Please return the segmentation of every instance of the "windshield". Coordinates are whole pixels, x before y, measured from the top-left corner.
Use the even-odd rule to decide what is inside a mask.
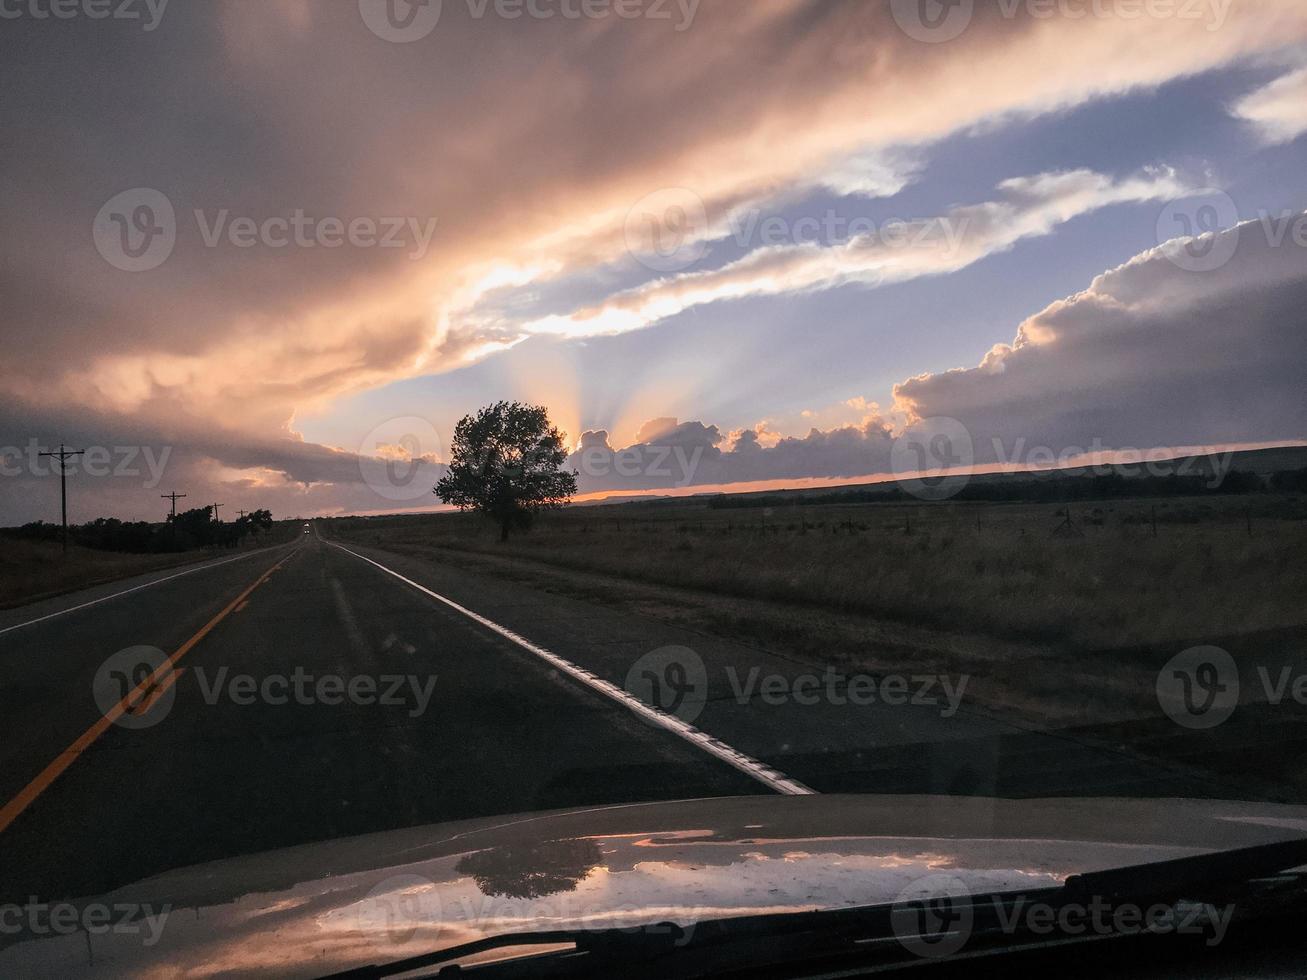
[[[0,975],[317,975],[522,933],[640,928],[900,904],[936,917],[932,941],[879,931],[905,957],[965,954],[973,934],[944,913],[968,896],[1031,893],[1050,910],[1068,878],[1307,838],[1307,779],[1297,749],[1307,731],[1307,182],[1307,4],[1274,0],[0,0],[0,208],[0,967]],[[1227,953],[1229,929],[1264,905],[1175,889],[1134,905],[1210,902],[1200,936]],[[1122,934],[1122,919],[1085,913],[1089,935]]]

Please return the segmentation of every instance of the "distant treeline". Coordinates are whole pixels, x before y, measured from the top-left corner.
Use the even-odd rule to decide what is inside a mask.
[[[1307,492],[1307,468],[1277,472],[1267,477],[1244,471],[1232,471],[1214,485],[1212,474],[1127,477],[1116,473],[1087,476],[1055,476],[1033,479],[989,478],[972,480],[949,499],[955,501],[1051,503],[1132,498],[1157,498],[1182,496],[1243,494],[1265,492]],[[872,503],[915,503],[920,500],[893,483],[884,487],[847,490],[825,493],[797,492],[770,494],[726,495],[709,500],[709,507],[719,509]]]
[[[186,511],[163,523],[139,522],[126,522],[113,518],[101,518],[85,524],[69,526],[69,540],[76,545],[97,550],[137,553],[164,553],[185,551],[207,546],[235,547],[245,536],[269,530],[273,523],[270,510],[257,510],[232,522],[216,523],[213,519],[211,506]],[[6,536],[29,540],[60,541],[62,536],[62,525],[40,521],[2,531]]]

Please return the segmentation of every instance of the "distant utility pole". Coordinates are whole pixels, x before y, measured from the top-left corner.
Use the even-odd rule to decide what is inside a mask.
[[[219,503],[215,503],[212,505],[214,513],[214,522],[220,524],[221,522],[218,516],[218,512],[219,508],[226,505]]]
[[[170,521],[176,518],[176,503],[177,499],[185,498],[187,494],[179,494],[175,491],[171,492],[172,493],[160,495],[162,499],[171,499],[171,504]]]
[[[66,459],[82,454],[84,451],[67,451],[62,443],[58,452],[41,452],[39,456],[57,458],[60,465],[61,491],[62,550],[66,554],[68,543],[67,507],[66,490]]]
[[[248,512],[244,510],[238,510],[238,517],[242,519],[246,516]]]

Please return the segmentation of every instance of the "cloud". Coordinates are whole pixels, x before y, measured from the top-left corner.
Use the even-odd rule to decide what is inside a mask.
[[[1290,142],[1307,131],[1307,66],[1284,75],[1241,99],[1231,108],[1234,115],[1253,124],[1262,140],[1270,145]]]
[[[1307,335],[1302,328],[1302,311],[1307,300],[1307,254],[1299,241],[1270,234],[1265,223],[1253,220],[1217,234],[1206,246],[1231,258],[1217,270],[1193,273],[1175,264],[1174,244],[1153,249],[1098,277],[1085,291],[1051,305],[1021,324],[1013,343],[995,346],[977,367],[915,377],[895,387],[896,406],[912,417],[955,417],[971,431],[979,463],[1003,456],[994,446],[1041,445],[1060,451],[1068,446],[1155,447],[1298,440],[1307,437],[1307,403],[1302,396],[1302,372],[1307,360]]]
[[[1171,241],[1097,277],[1086,290],[1053,304],[1021,323],[1013,343],[996,345],[978,366],[915,377],[894,386],[895,409],[886,416],[864,398],[849,399],[843,406],[866,414],[861,424],[811,429],[805,437],[783,437],[767,448],[754,428],[733,432],[725,451],[718,428],[694,421],[668,428],[665,418],[648,424],[636,446],[619,451],[583,440],[596,454],[574,456],[585,492],[661,489],[891,474],[891,450],[904,425],[928,418],[954,418],[970,432],[976,465],[1035,463],[1035,447],[1046,447],[1055,458],[1100,451],[1297,442],[1307,438],[1307,401],[1302,398],[1302,374],[1307,354],[1301,311],[1307,307],[1307,255],[1302,242],[1262,221],[1251,221],[1219,233],[1207,246],[1230,259],[1219,268],[1197,274],[1175,263],[1176,249],[1193,241]],[[1280,227],[1307,227],[1307,215],[1296,215]]]
[[[515,277],[535,281],[604,266],[625,257],[623,222],[636,201],[664,187],[688,187],[704,200],[712,225],[746,202],[773,201],[818,183],[855,193],[887,193],[906,178],[884,152],[907,152],[979,122],[1052,111],[1251,57],[1307,38],[1307,11],[1295,4],[1241,3],[1218,32],[1180,18],[1009,19],[980,4],[970,30],[949,45],[922,44],[899,30],[886,6],[855,0],[779,0],[767,4],[703,5],[689,31],[658,20],[496,20],[492,27],[448,3],[437,30],[420,44],[392,45],[369,33],[352,4],[185,5],[145,40],[120,25],[82,20],[55,29],[31,17],[7,22],[4,43],[11,85],[0,119],[6,131],[24,133],[21,164],[0,189],[7,340],[24,350],[30,372],[0,379],[0,396],[170,419],[182,412],[254,433],[282,428],[294,414],[395,379],[454,367],[515,341],[467,315],[487,284]],[[194,216],[224,211],[259,222],[302,210],[317,217],[440,219],[429,253],[416,262],[406,249],[206,246]],[[140,274],[120,273],[97,255],[89,230],[99,207],[124,188],[156,187],[174,203],[178,218],[177,249],[161,268]],[[67,101],[48,98],[77,80],[58,66],[104,81]],[[39,127],[30,123],[35,105],[45,106]]]
[[[1118,180],[1086,169],[1008,179],[999,185],[996,200],[954,208],[936,217],[888,223],[832,246],[810,243],[760,248],[722,268],[663,278],[567,316],[554,316],[523,325],[524,332],[581,336],[637,329],[695,306],[723,300],[823,289],[854,283],[868,286],[957,271],[1028,238],[1047,235],[1071,218],[1115,204],[1178,198],[1188,191],[1183,182],[1170,170],[1157,170]]]
[[[772,480],[865,475],[886,471],[892,440],[892,427],[883,419],[874,416],[860,426],[846,426],[824,431],[814,428],[804,437],[778,437],[771,446],[764,446],[758,430],[748,429],[732,434],[727,450],[720,447],[727,441],[717,427],[693,419],[670,428],[655,426],[656,436],[617,451],[607,444],[607,433],[585,433],[580,449],[569,458],[568,465],[579,472],[579,490],[584,494],[626,491],[668,490]]]
[[[616,449],[605,430],[584,431],[567,464],[579,470],[582,494],[633,492],[889,475],[895,438],[906,423],[925,418],[954,418],[970,432],[977,465],[1033,462],[1034,447],[1047,447],[1055,457],[1081,451],[1291,442],[1307,439],[1307,406],[1301,392],[1307,345],[1300,312],[1307,307],[1307,254],[1290,226],[1307,227],[1307,213],[1277,225],[1253,220],[1208,237],[1203,253],[1229,256],[1223,265],[1197,273],[1177,264],[1178,251],[1196,242],[1181,239],[1142,253],[1022,322],[1012,343],[996,345],[976,367],[920,375],[894,386],[895,408],[884,415],[875,403],[857,396],[812,416],[856,412],[862,421],[785,437],[765,423],[726,435],[714,424],[659,416],[641,425],[634,445]],[[429,490],[441,471],[433,453],[417,452],[406,442],[381,442],[367,454],[308,444],[288,436],[252,440],[236,430],[176,428],[167,434],[125,416],[97,420],[91,427],[72,413],[53,418],[37,413],[16,420],[21,427],[91,444],[111,430],[117,447],[130,443],[172,453],[165,474],[142,472],[93,484],[96,513],[162,513],[156,496],[177,485],[198,501],[219,500],[233,506],[270,506],[279,514],[370,512],[436,506]],[[24,472],[0,481],[0,509],[25,519],[50,515],[51,477]],[[74,520],[95,515],[76,512],[86,483],[73,480]]]
[[[1181,18],[1006,18],[982,3],[968,32],[949,44],[924,44],[902,33],[885,4],[834,0],[702,5],[690,30],[653,20],[477,20],[460,4],[446,4],[437,30],[417,45],[390,45],[364,27],[354,3],[178,4],[148,36],[116,20],[13,18],[0,39],[8,86],[0,126],[20,136],[17,161],[0,184],[0,276],[7,350],[22,352],[23,370],[0,374],[0,446],[85,433],[96,441],[171,445],[193,462],[198,495],[248,480],[324,508],[363,506],[356,454],[296,442],[293,420],[336,400],[402,378],[450,369],[522,340],[521,323],[488,322],[471,314],[487,292],[631,265],[624,224],[636,202],[667,187],[689,188],[704,202],[707,230],[721,229],[743,208],[789,200],[815,186],[860,196],[891,194],[913,178],[921,151],[952,132],[1068,108],[1264,55],[1307,40],[1307,6],[1259,0],[1238,4],[1219,31]],[[940,270],[938,261],[889,259],[882,249],[797,249],[752,255],[708,280],[682,279],[617,298],[584,329],[623,328],[699,300],[767,290],[770,277],[789,290]],[[410,248],[237,246],[202,234],[220,212],[260,224],[301,211],[320,219],[438,219],[435,235],[421,259]],[[170,199],[177,215],[177,247],[158,269],[129,274],[104,261],[90,230],[98,212],[115,194],[136,187],[153,187]],[[1125,183],[1053,174],[1085,186],[1006,185],[974,214],[977,255],[1102,200]],[[8,490],[3,519],[33,511],[21,493]]]
[[[839,195],[874,198],[894,196],[915,180],[922,168],[922,162],[910,154],[877,148],[872,148],[838,158],[822,168],[816,184]]]

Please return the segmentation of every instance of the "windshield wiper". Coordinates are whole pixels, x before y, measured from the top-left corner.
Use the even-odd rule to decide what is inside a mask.
[[[723,947],[783,941],[776,951],[792,946],[786,939],[808,944],[818,938],[827,946],[842,939],[863,944],[894,937],[894,917],[902,915],[902,904],[882,904],[839,909],[706,919],[688,928],[669,922],[624,929],[572,929],[501,934],[385,964],[370,965],[331,975],[323,980],[384,978],[445,964],[495,950],[553,946],[571,947],[531,958],[530,963],[567,956],[579,970],[647,964],[673,954],[678,956]],[[1060,886],[1043,889],[986,893],[950,899],[953,911],[967,915],[973,939],[1003,933],[1009,938],[1024,938],[1020,930],[1012,932],[1010,912],[1015,903],[1042,902],[1054,909],[1078,905],[1091,898],[1115,905],[1129,904],[1137,906],[1221,898],[1254,882],[1307,864],[1307,838],[1072,875]],[[517,959],[495,965],[521,966],[523,960]],[[815,956],[826,950],[811,949]]]

